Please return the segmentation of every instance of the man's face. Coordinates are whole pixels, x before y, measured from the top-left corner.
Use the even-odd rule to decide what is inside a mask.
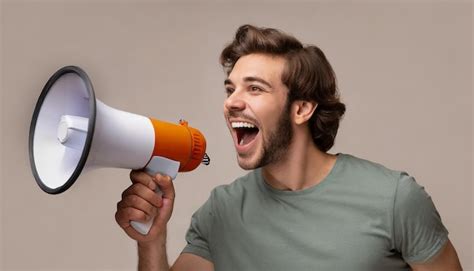
[[[288,88],[282,83],[281,78],[285,63],[284,58],[260,54],[252,54],[241,57],[237,62],[225,82],[225,86],[228,97],[224,103],[224,114],[235,145],[239,165],[244,169],[252,169],[277,162],[281,159],[291,142],[292,136],[292,129],[289,108],[287,101]]]

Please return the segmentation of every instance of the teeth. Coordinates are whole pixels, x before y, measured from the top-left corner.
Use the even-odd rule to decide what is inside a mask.
[[[255,128],[255,125],[251,124],[252,123],[242,122],[232,122],[231,124],[232,128]]]

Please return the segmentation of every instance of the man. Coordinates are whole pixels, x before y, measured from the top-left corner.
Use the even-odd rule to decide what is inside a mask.
[[[171,269],[176,270],[388,270],[461,270],[460,264],[447,232],[428,194],[406,173],[388,169],[381,165],[346,154],[333,155],[326,152],[333,146],[339,123],[345,111],[345,105],[339,101],[334,72],[320,49],[315,46],[304,46],[296,39],[277,30],[245,25],[239,28],[232,43],[223,50],[220,60],[228,76],[224,84],[228,96],[224,104],[224,115],[236,147],[238,163],[241,167],[252,171],[229,185],[220,186],[213,190],[209,199],[192,217],[191,225],[186,235],[187,245]],[[140,171],[133,171],[131,175],[132,185],[123,193],[116,215],[117,222],[130,237],[138,241],[139,270],[169,270],[166,253],[166,225],[172,213],[174,198],[174,189],[169,177],[148,175]],[[145,221],[157,215],[148,236],[139,235],[130,225],[131,220]],[[162,198],[152,192],[158,185],[163,192]]]

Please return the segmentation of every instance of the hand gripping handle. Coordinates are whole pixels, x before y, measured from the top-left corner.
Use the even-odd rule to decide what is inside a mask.
[[[154,156],[147,165],[144,169],[145,172],[151,176],[155,176],[158,173],[170,176],[173,181],[176,177],[180,166],[180,162],[163,157],[158,156]],[[136,221],[131,221],[130,223],[134,229],[143,235],[147,235],[154,221],[154,217],[151,217],[148,221],[144,223]],[[157,193],[161,193],[161,191],[157,185],[155,192]]]

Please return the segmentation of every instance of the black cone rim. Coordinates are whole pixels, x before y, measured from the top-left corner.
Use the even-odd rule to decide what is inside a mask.
[[[29,152],[30,164],[34,178],[41,189],[50,194],[58,194],[63,192],[72,186],[84,168],[91,146],[94,132],[96,116],[96,101],[92,83],[84,70],[76,66],[65,66],[54,73],[49,79],[45,85],[39,97],[35,107],[30,127],[29,136]],[[89,114],[90,112],[88,127],[88,131],[84,147],[79,161],[73,173],[67,181],[62,186],[55,188],[51,188],[45,185],[40,178],[36,168],[33,150],[33,144],[37,118],[45,98],[56,81],[62,76],[69,73],[74,73],[80,77],[85,83],[89,96]]]

